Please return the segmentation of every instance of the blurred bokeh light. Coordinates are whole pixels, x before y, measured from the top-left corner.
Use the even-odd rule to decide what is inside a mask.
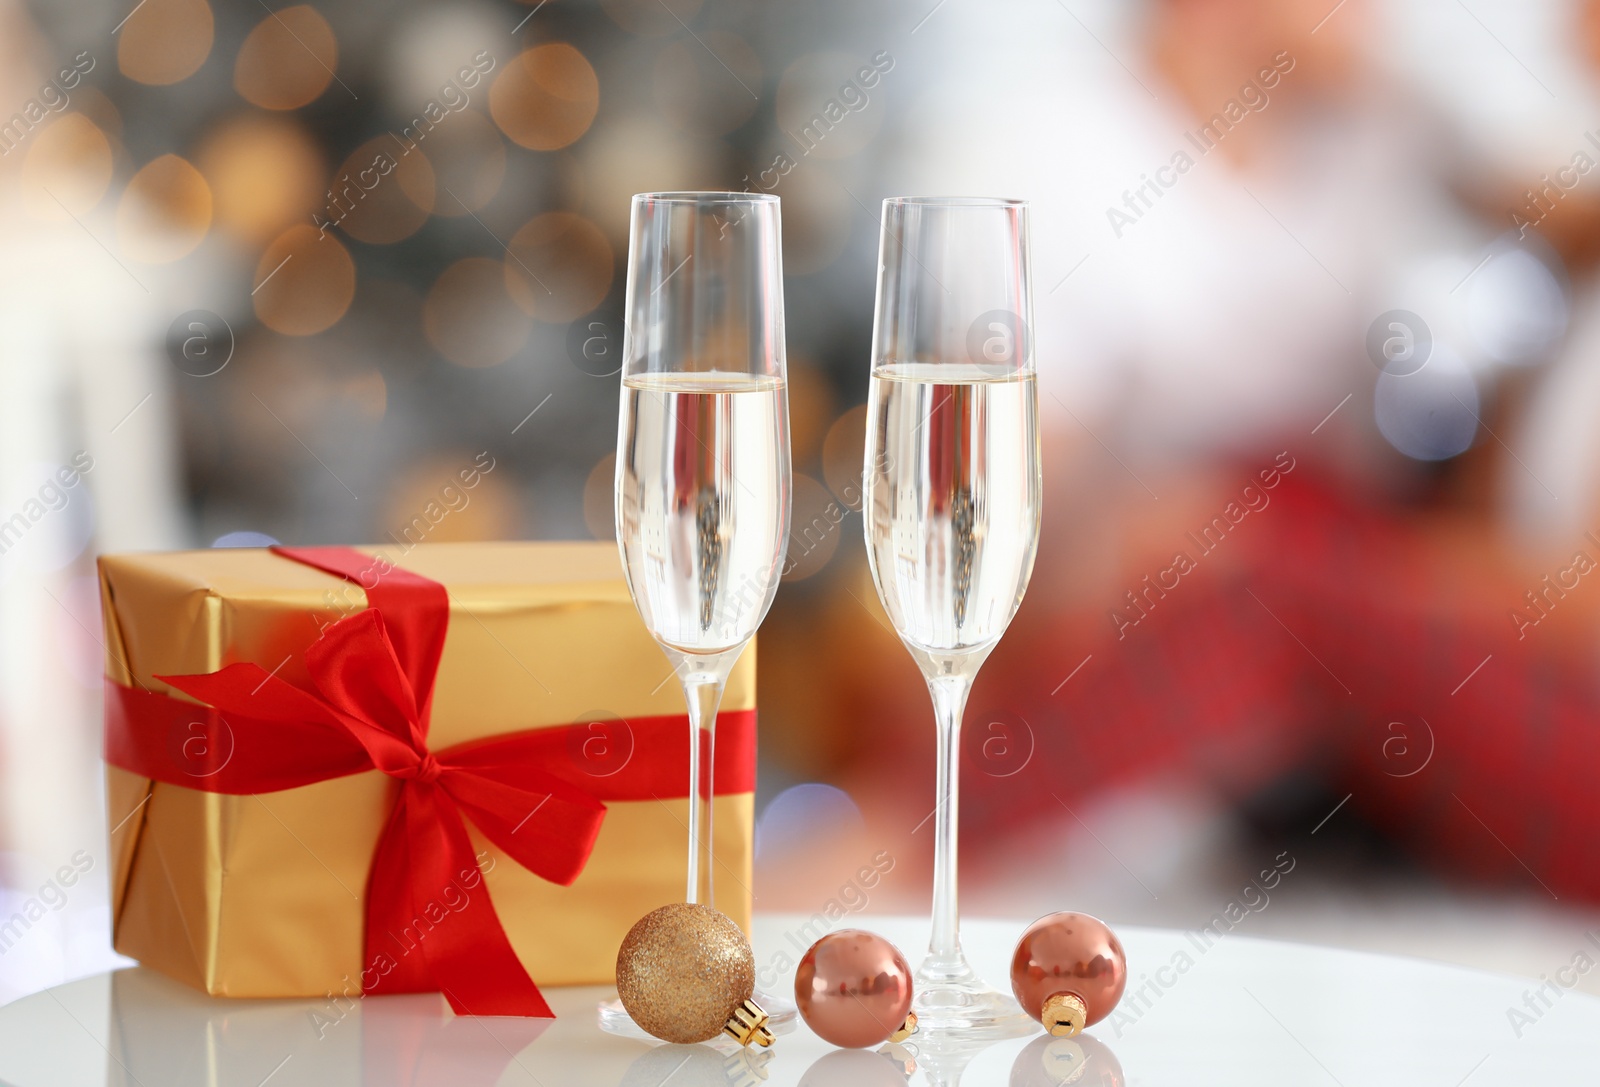
[[[419,230],[432,211],[438,192],[435,174],[425,150],[419,145],[408,145],[394,135],[385,135],[371,138],[351,153],[334,173],[329,186],[326,206],[319,215],[356,240],[373,244],[389,244],[403,240]]]
[[[601,0],[601,6],[620,28],[631,33],[652,37],[670,34],[698,16],[702,6],[702,0]]]
[[[506,148],[498,130],[483,114],[471,109],[464,109],[428,135],[429,162],[434,168],[437,183],[432,212],[445,216],[463,216],[483,210],[499,193],[507,174]]]
[[[131,80],[148,85],[169,85],[185,80],[198,70],[210,54],[213,42],[214,24],[212,11],[206,0],[147,0],[129,15],[118,36],[117,55],[120,71]]]
[[[257,24],[240,48],[234,67],[234,87],[245,100],[264,109],[292,110],[315,101],[334,80],[338,61],[338,48],[334,33],[327,20],[310,5],[298,5],[274,10]]]
[[[734,34],[712,30],[702,36],[703,42],[679,39],[663,47],[656,61],[652,80],[657,103],[666,119],[683,130],[723,135],[747,121],[756,111],[760,98],[750,89],[763,84],[763,70],[759,57],[748,43]]]
[[[581,52],[568,43],[550,43],[529,49],[512,58],[496,76],[490,92],[490,109],[495,122],[511,140],[532,150],[551,151],[572,144],[588,130],[598,111],[600,94],[596,72]]]
[[[269,328],[284,335],[304,336],[323,331],[338,321],[347,310],[355,293],[356,269],[349,253],[334,235],[324,235],[307,223],[289,227],[266,248],[256,266],[252,296],[256,317]]]
[[[112,158],[110,146],[103,132],[83,114],[70,111],[44,126],[26,152],[21,173],[23,191],[28,211],[36,217],[48,220],[61,220],[88,213],[99,203],[106,193],[112,177]]]
[[[519,229],[510,240],[504,263],[505,284],[518,306],[543,322],[565,324],[595,308],[606,296],[613,280],[614,256],[609,242],[596,225],[575,213],[557,211],[540,215]]]
[[[199,170],[178,155],[166,154],[148,163],[130,178],[121,195],[117,213],[117,241],[125,252],[135,260],[150,264],[168,263],[187,255],[201,243],[210,228],[213,214],[213,197],[209,186]]]
[[[497,365],[514,356],[528,339],[533,321],[514,303],[506,288],[506,278],[499,261],[475,257],[456,261],[443,272],[428,293],[424,306],[423,323],[429,341],[445,358],[464,367],[484,367]]]
[[[217,225],[245,244],[260,244],[275,236],[294,221],[307,221],[324,207],[326,166],[319,146],[303,125],[292,119],[249,113],[229,118],[210,130],[196,153],[196,163],[210,186]]]

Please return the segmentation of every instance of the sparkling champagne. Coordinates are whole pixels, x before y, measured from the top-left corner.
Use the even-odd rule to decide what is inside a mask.
[[[1035,561],[1041,494],[1034,373],[998,372],[977,365],[889,363],[874,368],[869,401],[865,500],[869,561],[883,602],[897,631],[910,644],[933,655],[964,652],[991,646],[1001,637],[1020,603]]]
[[[781,573],[790,503],[786,396],[781,378],[711,371],[643,374],[625,379],[617,477],[617,520],[630,590],[648,629],[659,642],[685,653],[712,653],[742,645],[758,628],[773,598]]]

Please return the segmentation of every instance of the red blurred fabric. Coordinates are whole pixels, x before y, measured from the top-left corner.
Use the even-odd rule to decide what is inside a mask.
[[[986,666],[968,721],[1000,707],[1026,719],[1037,749],[1024,770],[1002,778],[963,767],[963,818],[972,839],[1035,818],[1064,816],[1051,792],[1066,800],[1142,778],[1187,774],[1235,799],[1245,797],[1293,770],[1317,770],[1336,794],[1350,793],[1349,809],[1408,848],[1421,864],[1483,880],[1543,885],[1551,894],[1600,901],[1600,786],[1600,690],[1594,629],[1576,603],[1559,600],[1571,622],[1520,629],[1510,615],[1528,589],[1507,572],[1464,561],[1418,522],[1355,498],[1302,469],[1271,491],[1271,506],[1247,519],[1121,636],[1108,611],[1094,617],[1026,608]],[[1569,592],[1600,596],[1600,577]],[[1088,663],[1065,684],[1060,679],[1092,653]],[[1575,540],[1590,557],[1600,559],[1600,548]]]

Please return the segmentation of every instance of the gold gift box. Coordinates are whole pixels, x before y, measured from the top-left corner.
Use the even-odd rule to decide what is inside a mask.
[[[377,770],[272,793],[235,797],[164,783],[107,765],[114,943],[119,952],[212,994],[237,997],[309,997],[360,989],[367,870],[400,784]],[[448,633],[437,677],[428,744],[434,750],[493,735],[593,721],[685,714],[681,690],[631,602],[614,545],[606,543],[474,543],[362,549],[445,585],[450,597]],[[109,680],[192,701],[154,676],[211,673],[236,662],[253,662],[298,686],[309,685],[300,654],[322,626],[366,605],[359,586],[264,550],[221,550],[106,556],[99,560]],[[537,985],[610,984],[621,939],[643,913],[684,896],[689,800],[606,801],[608,812],[588,865],[570,888],[548,883],[503,855],[467,821],[494,907],[518,957]],[[753,794],[717,796],[714,818],[718,906],[748,932],[753,844]],[[754,646],[732,671],[723,705],[725,712],[755,708]]]

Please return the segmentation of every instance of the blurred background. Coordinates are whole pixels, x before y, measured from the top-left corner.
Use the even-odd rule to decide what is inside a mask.
[[[750,189],[782,197],[795,490],[790,572],[761,633],[757,909],[924,912],[931,859],[933,719],[914,666],[887,626],[866,567],[858,511],[879,204],[886,195],[973,193],[1030,199],[1048,514],[1024,608],[977,683],[963,740],[963,908],[1015,917],[1071,907],[1121,922],[1200,927],[1439,958],[1541,978],[1568,967],[1600,920],[1600,576],[1600,179],[1600,6],[1572,0],[928,0],[914,5],[738,0],[502,0],[207,4],[207,0],[0,0],[0,919],[31,918],[0,937],[0,1002],[109,964],[99,740],[101,657],[94,554],[129,549],[389,542],[480,453],[497,466],[429,532],[430,540],[609,538],[628,196],[647,189]],[[63,865],[96,873],[65,892],[50,882]]]

